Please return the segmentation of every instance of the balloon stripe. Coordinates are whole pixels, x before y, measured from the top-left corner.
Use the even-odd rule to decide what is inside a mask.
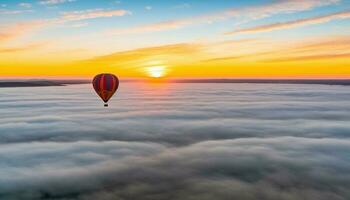
[[[100,82],[101,75],[99,75],[95,77],[93,82],[95,91],[98,92],[100,87],[99,80]]]
[[[100,75],[97,79],[97,88],[99,92],[100,89],[100,85],[101,77]]]
[[[111,75],[107,75],[107,80],[109,80],[105,82],[107,82],[107,85],[106,90],[109,91],[113,91],[111,90],[112,88],[112,81],[113,77]]]
[[[115,92],[119,87],[119,80],[116,76],[115,79]]]
[[[107,90],[108,80],[108,74],[105,74],[104,79],[104,93],[105,97],[104,95],[105,101],[108,101],[109,97],[109,91]]]
[[[107,93],[108,89],[108,80],[109,76],[107,73],[104,77],[104,89]]]
[[[112,91],[115,91],[116,89],[116,83],[117,85],[116,81],[116,77],[113,76],[112,81]]]
[[[115,80],[114,76],[111,75],[110,84],[111,88],[110,86],[110,89],[113,93],[114,89],[114,78]]]
[[[105,100],[108,101],[109,99],[110,94],[109,93],[108,87],[109,75],[107,74],[106,73],[105,78],[104,82],[105,80],[104,85],[105,83],[104,87],[105,95]]]
[[[103,100],[104,101],[105,101],[105,97],[104,86],[104,80],[105,76],[103,73],[101,76],[100,83],[100,87],[101,97]]]

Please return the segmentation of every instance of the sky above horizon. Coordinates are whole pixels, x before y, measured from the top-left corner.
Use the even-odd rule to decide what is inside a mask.
[[[242,1],[182,0],[162,1],[158,0],[128,1],[105,0],[101,1],[65,0],[0,0],[0,77],[17,76],[91,76],[98,73],[107,72],[114,73],[121,77],[240,77],[268,78],[275,77],[325,77],[329,78],[350,77],[350,0],[262,0]]]

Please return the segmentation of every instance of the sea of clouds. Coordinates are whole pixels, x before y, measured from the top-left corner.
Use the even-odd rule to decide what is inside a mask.
[[[11,200],[21,199],[108,200],[230,200],[234,199],[247,200],[350,200],[350,91],[348,86],[261,84],[166,84],[122,83],[117,95],[110,101],[110,107],[105,109],[90,85],[74,85],[61,87],[13,88],[0,88],[0,199]]]

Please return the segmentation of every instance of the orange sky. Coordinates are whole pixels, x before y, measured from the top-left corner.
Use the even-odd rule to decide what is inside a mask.
[[[65,57],[65,52],[49,55],[45,52],[26,51],[11,53],[1,59],[1,76],[91,76],[98,73],[105,72],[115,73],[123,77],[145,77],[153,75],[149,69],[156,67],[160,68],[162,76],[171,77],[236,77],[241,78],[252,77],[347,77],[350,73],[350,53],[345,52],[350,46],[350,37],[339,37],[311,39],[285,43],[285,41],[277,40],[256,39],[246,40],[247,39],[215,42],[182,43],[143,48],[109,54],[86,59],[82,58],[75,58],[74,52],[70,53],[69,57]],[[40,57],[45,54],[49,57]]]

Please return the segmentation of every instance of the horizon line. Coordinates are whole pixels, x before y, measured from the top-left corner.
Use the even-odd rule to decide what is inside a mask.
[[[165,81],[188,80],[350,80],[350,75],[348,76],[269,76],[265,77],[255,76],[243,76],[221,77],[162,77],[158,78],[146,77],[124,77],[116,76],[121,80],[138,80],[143,81],[141,80],[150,81],[148,80],[155,81]],[[91,80],[96,75],[76,76],[0,76],[0,81],[4,80]]]
[[[158,84],[185,83],[200,83],[223,84],[242,84],[246,83],[247,84],[307,84],[330,85],[337,85],[350,86],[350,79],[174,79],[170,80],[158,79],[147,80],[141,79],[123,79],[119,82],[132,82],[136,83],[145,82]],[[70,79],[66,80],[61,79],[59,80],[32,79],[28,80],[22,80],[0,80],[0,87],[33,87],[56,86],[63,86],[75,84],[90,84],[92,80],[86,79],[74,80]]]

